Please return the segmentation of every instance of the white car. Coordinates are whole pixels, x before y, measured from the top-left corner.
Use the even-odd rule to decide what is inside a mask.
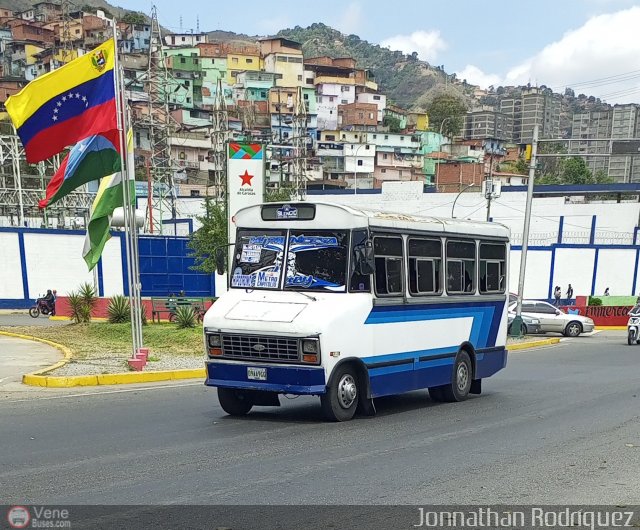
[[[594,330],[594,323],[592,319],[578,315],[565,313],[547,302],[528,300],[523,300],[522,305],[522,313],[530,317],[540,321],[540,327],[542,332],[554,332],[561,333],[569,337],[576,337],[583,333],[588,333]],[[516,303],[510,304],[510,311],[515,311]]]

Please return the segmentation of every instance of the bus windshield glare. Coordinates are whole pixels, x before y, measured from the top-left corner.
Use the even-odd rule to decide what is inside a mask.
[[[285,290],[305,290],[345,292],[346,284],[348,231],[318,230],[252,230],[240,229],[237,235],[231,281],[231,288],[280,290],[283,282]],[[282,270],[286,271],[284,281],[282,279]]]

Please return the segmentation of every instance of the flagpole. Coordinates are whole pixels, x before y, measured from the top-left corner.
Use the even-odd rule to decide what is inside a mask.
[[[143,347],[141,288],[139,268],[139,254],[136,203],[135,190],[132,198],[131,195],[131,183],[135,181],[135,167],[134,154],[127,148],[127,189],[130,195],[130,201],[127,203],[130,208],[131,229],[132,263],[134,290],[136,300],[137,316],[137,324],[138,344],[140,348]],[[130,112],[123,99],[124,110],[123,115],[126,130],[129,131],[131,121],[130,118]],[[121,93],[124,94],[124,76],[120,74],[120,79]]]
[[[125,244],[127,260],[127,271],[131,321],[132,345],[132,359],[136,358],[138,351],[141,346],[139,326],[139,300],[137,296],[137,281],[134,275],[134,265],[135,255],[131,233],[131,203],[129,183],[128,161],[124,151],[128,149],[127,132],[125,128],[123,93],[121,89],[117,37],[117,27],[115,19],[112,19],[112,24],[115,54],[114,61],[114,85],[117,114],[117,121],[120,140],[121,182],[123,194],[123,207],[125,234]]]

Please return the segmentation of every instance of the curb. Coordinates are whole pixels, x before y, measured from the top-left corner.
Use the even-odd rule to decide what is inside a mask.
[[[595,329],[598,330],[627,330],[627,326],[595,326]]]
[[[186,379],[205,378],[206,374],[205,368],[193,369],[184,369],[168,371],[119,373],[76,376],[49,376],[45,374],[67,364],[72,359],[72,352],[65,346],[46,339],[10,332],[0,331],[0,335],[39,342],[49,345],[57,349],[64,355],[64,359],[50,366],[34,372],[23,375],[22,383],[29,386],[56,388],[65,388],[79,386],[93,386],[127,384],[145,383]]]
[[[72,321],[72,318],[68,316],[48,316],[49,320],[56,321]],[[103,317],[92,317],[91,320],[93,322],[107,322],[109,318]]]
[[[524,350],[556,344],[560,342],[561,338],[550,338],[541,340],[507,345],[507,351],[511,351]]]
[[[141,372],[102,374],[78,376],[53,376],[39,375],[38,373],[26,374],[23,378],[23,383],[30,386],[46,387],[51,388],[66,388],[80,386],[94,386],[127,384],[146,383],[187,379],[205,378],[206,375],[204,367],[199,369],[186,369],[169,371]]]

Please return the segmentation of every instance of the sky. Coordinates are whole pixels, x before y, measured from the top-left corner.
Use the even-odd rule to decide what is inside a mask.
[[[253,35],[268,35],[284,28],[322,22],[348,34],[353,33],[368,41],[409,53],[416,51],[419,57],[433,65],[443,65],[446,71],[481,87],[521,84],[546,85],[559,92],[570,86],[578,93],[593,95],[611,103],[640,102],[640,0],[539,0],[535,2],[492,0],[481,2],[466,0],[327,0],[311,2],[304,0],[244,0],[237,2],[202,0],[155,0],[161,25],[174,32],[185,31],[209,31],[218,29]],[[114,0],[121,7],[150,13],[152,3],[148,0]]]

